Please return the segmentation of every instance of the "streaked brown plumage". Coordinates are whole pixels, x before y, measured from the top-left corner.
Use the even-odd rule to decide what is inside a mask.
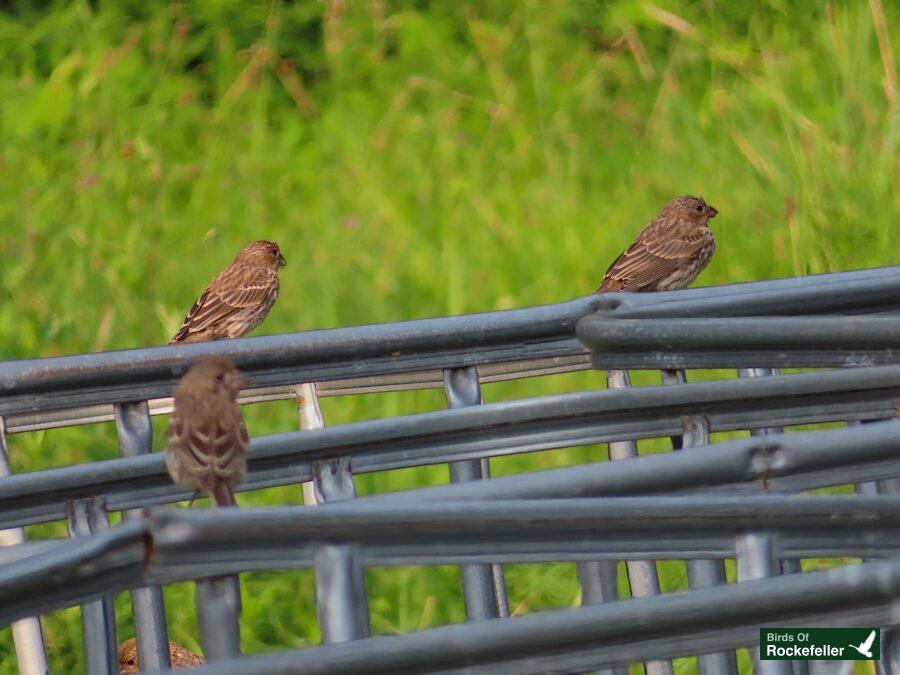
[[[251,331],[263,321],[277,298],[279,290],[279,271],[286,263],[277,244],[271,241],[262,240],[253,242],[242,248],[232,262],[216,276],[190,309],[181,328],[169,343],[206,341],[240,337]]]
[[[613,291],[660,291],[686,288],[707,265],[715,251],[715,241],[708,227],[708,220],[716,216],[718,212],[700,197],[682,196],[670,201],[653,221],[642,230],[630,247],[615,260],[607,271],[597,293]]]
[[[242,481],[246,470],[245,451],[249,441],[248,433],[236,398],[240,389],[250,384],[249,379],[237,370],[231,361],[223,357],[205,357],[188,370],[174,391],[174,408],[167,433],[166,465],[169,473],[175,483],[196,493],[208,492],[218,506],[235,506],[234,487]]]
[[[205,664],[204,658],[172,642],[169,642],[169,651],[171,664],[175,668],[188,668]],[[132,638],[121,643],[118,648],[120,672],[139,672],[139,667],[136,640]]]

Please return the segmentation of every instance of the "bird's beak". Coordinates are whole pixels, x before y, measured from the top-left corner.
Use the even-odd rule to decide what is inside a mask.
[[[283,255],[279,254],[279,267],[283,268],[287,265],[286,260]]]
[[[237,372],[232,379],[232,386],[237,390],[243,389],[249,387],[252,383],[248,376],[241,372]]]
[[[706,208],[705,213],[708,218],[712,218],[716,216],[718,213],[717,209],[710,205],[707,205]]]

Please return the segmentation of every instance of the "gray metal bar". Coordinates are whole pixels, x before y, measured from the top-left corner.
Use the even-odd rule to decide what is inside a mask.
[[[618,586],[618,562],[614,560],[603,560],[599,561],[583,561],[577,563],[577,571],[581,592],[581,606],[594,605],[615,602],[619,599]],[[629,669],[625,664],[596,671],[596,675],[628,675]]]
[[[85,672],[89,675],[108,675],[118,672],[118,660],[114,598],[110,594],[84,604],[81,609]],[[72,537],[89,537],[93,534],[108,529],[108,525],[102,499],[89,498],[69,502],[69,529]]]
[[[131,590],[131,597],[139,664],[146,670],[161,670],[170,666],[170,660],[165,610],[162,589],[158,587],[148,587]],[[120,457],[133,457],[151,453],[153,429],[147,401],[115,405],[115,411]],[[123,521],[143,518],[142,509],[130,509],[122,513]]]
[[[317,609],[323,643],[328,644],[366,637],[371,634],[364,570],[362,559],[356,547],[350,544],[321,546],[315,554]],[[345,458],[315,462],[313,475],[316,503],[321,504],[355,500],[356,493],[349,460]]]
[[[240,489],[248,490],[300,482],[311,479],[311,463],[317,459],[350,456],[356,473],[514,453],[680,433],[682,415],[701,413],[709,420],[711,431],[840,420],[885,418],[894,414],[893,401],[900,396],[900,366],[750,379],[692,383],[684,385],[596,391],[511,401],[337,426],[312,432],[304,431],[252,439],[248,475]],[[173,485],[165,469],[163,456],[157,453],[146,456],[48,470],[8,477],[0,490],[0,528],[64,518],[64,500],[86,494],[104,495],[111,510],[188,499],[191,495]]]
[[[778,369],[762,368],[742,368],[738,370],[738,377],[743,378],[768,377],[779,373]],[[763,436],[784,433],[783,427],[779,426],[772,426],[770,427],[759,427],[754,429],[750,429],[751,436]]]
[[[686,562],[689,586],[691,589],[708,588],[727,583],[725,566],[722,560],[705,559],[707,560],[690,560]],[[735,652],[722,651],[698,656],[698,664],[701,675],[738,675],[738,667]],[[704,417],[694,415],[683,419],[682,449],[704,447],[709,445],[709,432],[708,423]],[[684,377],[683,371],[679,377]]]
[[[736,555],[738,570],[738,580],[742,582],[767,578],[780,574],[780,567],[772,534],[753,532],[736,537]],[[760,660],[758,647],[750,649],[754,660],[754,671],[760,675],[792,675],[792,666],[791,662]]]
[[[12,624],[12,631],[17,663],[20,675],[49,675],[49,669],[41,626],[39,617],[33,616],[24,618]],[[6,439],[6,419],[0,416],[0,482],[10,474],[9,452]],[[0,547],[17,547],[22,545],[26,540],[24,528],[14,528],[6,530],[0,530]]]
[[[740,368],[738,372],[738,378],[768,377],[779,373],[778,369],[760,368]],[[777,573],[787,574],[800,573],[801,569],[800,559],[786,558],[779,561]],[[784,433],[784,428],[779,426],[752,428],[749,433],[753,437],[761,437]],[[792,661],[792,669],[793,675],[809,675],[810,669],[807,661]]]
[[[462,565],[461,572],[467,620],[477,621],[509,615],[508,606],[501,606],[501,593],[505,600],[505,586],[502,565]],[[473,367],[444,371],[444,385],[449,407],[460,408],[481,405],[483,401],[477,370]],[[449,464],[451,482],[456,483],[489,478],[489,461],[487,457],[480,460],[465,460]]]
[[[296,382],[320,381],[320,396],[442,386],[442,369],[477,365],[482,382],[585,368],[584,349],[572,338],[575,321],[599,309],[608,318],[716,317],[895,312],[900,308],[900,274],[895,267],[659,293],[613,293],[594,295],[555,305],[500,312],[243,339],[235,341],[175,346],[0,363],[0,413],[9,415],[8,432],[114,419],[111,403],[167,397],[180,376],[195,359],[208,353],[230,356],[241,369],[251,373],[258,387],[245,400],[291,399]],[[167,412],[172,402],[151,401],[153,414]]]
[[[828,316],[747,318],[726,318],[610,319],[599,313],[578,321],[578,337],[592,349],[592,362],[595,368],[654,368],[817,367],[865,366],[900,363],[900,316],[870,316],[864,321],[849,321],[844,317]]]
[[[67,604],[135,586],[243,571],[313,566],[317,550],[325,546],[352,546],[364,565],[433,565],[496,560],[536,562],[634,558],[694,559],[734,557],[734,535],[764,528],[778,537],[784,557],[840,557],[850,555],[896,555],[900,547],[900,497],[809,497],[801,500],[783,496],[730,497],[697,495],[685,497],[646,497],[444,502],[421,501],[414,510],[405,502],[362,500],[312,509],[301,507],[208,510],[160,509],[146,522],[128,522],[91,537],[40,550],[39,555],[10,562],[0,567],[0,622],[12,621],[30,613],[50,611]]]
[[[239,581],[237,575],[226,575],[200,580],[196,582],[195,599],[201,642],[206,659],[211,662],[221,661],[241,656],[239,620],[241,610],[240,589]]]
[[[324,416],[321,410],[318,397],[318,386],[314,383],[305,383],[297,386],[294,393],[297,402],[301,429],[308,430],[325,428]],[[312,480],[302,482],[302,491],[303,503],[311,506],[316,504],[315,488]]]
[[[411,634],[379,637],[343,644],[251,657],[196,671],[197,675],[267,675],[271,673],[321,675],[338,672],[348,675],[410,673],[516,673],[573,672],[628,663],[641,658],[662,659],[758,644],[759,626],[772,622],[784,626],[867,626],[895,622],[895,604],[900,595],[900,568],[896,563],[859,565],[800,575],[796,578],[776,577],[707,589],[574,609],[542,612],[515,618],[445,626]],[[686,616],[694,629],[685,633]]]
[[[317,549],[315,553],[317,610],[323,644],[341,643],[369,636],[368,609],[366,599],[365,578],[360,563],[360,557],[352,545],[326,545]]]
[[[603,307],[617,318],[654,318],[687,317],[792,316],[816,314],[854,314],[865,313],[878,314],[895,310],[900,302],[898,291],[899,267],[885,267],[832,274],[810,275],[777,280],[760,281],[708,287],[694,287],[677,291],[646,293],[604,293],[609,303]]]
[[[413,390],[443,388],[442,370],[430,370],[405,373],[346,378],[318,383],[316,389],[318,397],[328,397]],[[578,354],[488,363],[477,366],[480,380],[485,383],[551,375],[591,369],[590,356],[586,349],[582,348]],[[114,421],[114,404],[97,404],[70,408],[12,414],[8,417],[8,433],[18,433],[69,426]],[[298,389],[306,384],[250,388],[242,391],[238,399],[238,403],[245,404],[294,399]],[[167,397],[149,400],[151,416],[170,414],[173,409],[173,398]]]
[[[283,334],[40,359],[0,362],[0,414],[26,413],[171,396],[177,382],[191,364],[204,355],[227,356],[251,379],[254,387],[292,386],[302,382],[320,382],[472,366],[507,361],[524,361],[565,356],[580,356],[585,350],[574,337],[574,321],[601,306],[599,296],[590,296],[552,305],[497,312]]]
[[[655,596],[660,594],[659,579],[655,561],[649,560],[626,560],[626,568],[632,597],[643,598]],[[631,440],[609,442],[609,459],[613,461],[633,459],[638,457],[636,442]],[[607,384],[610,389],[623,389],[631,386],[628,371],[612,370],[607,372]],[[672,675],[673,671],[671,663],[664,661],[645,661],[644,666],[647,675]]]
[[[486,487],[477,482],[417,489],[365,498],[368,503],[377,500],[445,500],[526,498],[550,498],[562,496],[593,496],[643,493],[716,492],[758,494],[761,488],[771,493],[797,492],[809,489],[864,481],[880,477],[900,475],[896,453],[900,447],[900,422],[891,421],[850,428],[785,434],[775,443],[766,439],[738,439],[684,452],[648,455],[626,462],[598,463],[496,478]]]

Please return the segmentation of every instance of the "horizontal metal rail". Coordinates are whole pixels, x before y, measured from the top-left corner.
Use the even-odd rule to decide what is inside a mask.
[[[352,545],[364,566],[438,565],[462,563],[576,561],[603,559],[730,558],[736,556],[736,536],[763,529],[776,539],[782,557],[895,556],[900,550],[900,497],[813,497],[802,499],[780,496],[728,497],[656,497],[450,502],[423,503],[411,510],[406,502],[350,503],[341,506],[257,508],[226,511],[162,509],[139,521],[131,521],[89,538],[38,546],[16,561],[6,561],[0,572],[0,621],[9,622],[26,613],[45,612],[102,594],[153,583],[164,583],[240,572],[312,567],[322,546]]]
[[[553,305],[498,312],[246,338],[0,363],[0,415],[6,415],[168,397],[181,376],[200,356],[213,354],[230,357],[250,378],[254,387],[271,387],[409,373],[509,361],[521,361],[582,354],[584,350],[574,336],[575,321],[600,306],[599,296],[591,296]]]
[[[196,670],[197,675],[328,674],[338,672],[348,675],[475,672],[482,673],[510,673],[577,672],[642,660],[671,658],[756,644],[761,626],[848,626],[893,625],[896,621],[896,603],[900,595],[900,566],[896,563],[869,563],[838,569],[785,576],[680,593],[488,621],[475,624],[445,626],[410,634],[371,638],[337,646],[324,646],[244,658]]]
[[[887,421],[862,426],[822,431],[788,433],[774,437],[755,437],[671,452],[642,456],[622,462],[603,462],[494,478],[487,484],[475,483],[421,488],[360,498],[359,503],[373,503],[380,500],[401,500],[416,504],[433,500],[501,499],[546,499],[566,497],[613,496],[660,493],[703,492],[792,493],[810,489],[877,480],[900,476],[900,421]]]
[[[290,399],[297,384],[318,381],[320,396],[441,387],[443,369],[477,365],[482,383],[585,369],[588,365],[584,349],[575,338],[575,322],[599,310],[607,318],[630,318],[771,315],[791,313],[882,313],[900,309],[900,266],[658,293],[613,293],[589,296],[558,304],[507,311],[248,338],[220,342],[170,346],[0,363],[0,415],[7,416],[8,433],[113,420],[111,404],[150,399],[152,415],[171,412],[170,394],[179,376],[202,354],[228,355],[250,376],[255,386],[243,394],[242,402]]]
[[[578,336],[592,351],[592,362],[596,368],[628,368],[632,369],[683,368],[810,367],[865,366],[900,363],[900,316],[871,316],[862,321],[849,321],[845,318],[832,316],[745,318],[702,318],[628,319],[610,320],[606,315],[597,314],[578,321]]]
[[[396,391],[428,389],[438,389],[443,387],[442,370],[427,371],[335,380],[318,384],[317,391],[319,396],[339,396]],[[555,356],[536,359],[483,364],[477,367],[481,383],[490,383],[592,369],[588,351],[581,347],[581,353],[565,356]],[[114,404],[98,404],[84,407],[13,414],[6,417],[8,433],[19,433],[52,428],[114,421]],[[248,404],[280,400],[292,400],[296,398],[297,384],[269,387],[253,388],[242,391],[238,399],[240,404]],[[167,397],[149,400],[150,414],[155,416],[172,413],[174,399]],[[567,350],[578,350],[574,347],[566,346]]]
[[[285,433],[253,439],[248,452],[248,475],[240,489],[250,490],[311,480],[313,462],[344,457],[350,459],[355,473],[613,441],[680,434],[683,416],[704,414],[713,431],[855,419],[878,419],[894,415],[894,401],[900,394],[900,366],[625,389],[593,391],[519,400],[335,426],[326,429]],[[188,499],[191,494],[171,484],[160,452],[149,455],[90,463],[9,476],[0,483],[0,529],[64,518],[66,501],[87,495],[104,496],[110,511]],[[858,437],[879,437],[881,427],[870,425],[864,428],[831,432],[821,443],[851,443]],[[799,434],[790,434],[784,443],[790,446],[801,442]],[[884,457],[893,476],[896,457]],[[822,472],[825,465],[813,465],[803,471]],[[855,458],[845,456],[837,461],[842,468]],[[748,448],[758,448],[765,440],[750,440]],[[749,481],[762,478],[760,470],[753,473]],[[855,470],[872,469],[867,465],[859,465]],[[745,458],[734,467],[744,467]]]
[[[763,316],[795,316],[820,314],[870,314],[893,313],[900,311],[900,266],[895,266],[836,273],[803,276],[783,279],[751,282],[719,286],[697,287],[676,291],[645,293],[605,293],[603,308],[608,310],[608,316],[618,318],[681,318]]]

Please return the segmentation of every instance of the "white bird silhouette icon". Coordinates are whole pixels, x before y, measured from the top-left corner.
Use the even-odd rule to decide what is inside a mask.
[[[849,646],[857,651],[862,655],[868,658],[872,658],[871,647],[874,641],[876,635],[876,631],[872,630],[867,639],[858,646],[851,644]]]

